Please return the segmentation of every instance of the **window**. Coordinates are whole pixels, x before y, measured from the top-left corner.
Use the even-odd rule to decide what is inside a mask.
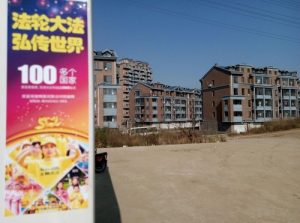
[[[135,95],[138,96],[140,96],[140,91],[135,91]]]
[[[103,121],[106,122],[115,122],[116,120],[116,116],[103,116]]]
[[[265,106],[271,107],[272,105],[272,100],[268,99],[270,100],[265,100]]]
[[[288,79],[284,78],[282,78],[282,85],[287,86],[288,84]]]
[[[225,117],[228,117],[228,111],[225,111],[224,114]]]
[[[248,107],[251,107],[251,100],[248,100]]]
[[[245,79],[244,77],[241,77],[241,82],[244,83]]]
[[[264,101],[262,99],[258,99],[257,101],[256,99],[256,105],[259,106],[264,106]]]
[[[216,113],[214,111],[213,113],[213,118],[217,117],[216,116]]]
[[[264,95],[263,90],[263,88],[256,88],[256,90],[255,94],[258,95]]]
[[[256,77],[256,84],[261,84],[262,82],[262,77]]]
[[[215,101],[212,101],[212,106],[215,107]]]
[[[248,95],[250,95],[251,91],[249,87],[248,91]]]
[[[103,66],[104,70],[111,70],[112,68],[112,64],[109,62],[103,62]]]
[[[212,95],[214,98],[215,94],[215,91],[212,91]]]
[[[294,100],[291,101],[291,106],[294,107],[296,106],[296,101]]]
[[[296,96],[296,90],[292,89],[291,90],[291,96]]]
[[[272,96],[272,89],[268,88],[266,88],[265,91],[265,95]]]
[[[247,68],[247,72],[250,73],[251,72],[250,68]]]
[[[242,112],[240,111],[235,111],[234,114],[235,117],[241,117],[242,116]]]
[[[290,105],[290,104],[289,100],[283,100],[283,103],[285,107],[289,107]]]
[[[270,84],[270,78],[266,77],[264,77],[263,80],[263,84]]]
[[[250,112],[249,110],[248,117],[251,118],[252,112],[251,114],[251,110]]]
[[[272,118],[273,114],[272,116],[272,111],[268,111],[270,110],[266,111],[265,116],[267,118]]]
[[[242,95],[245,95],[245,90],[246,89],[242,88]]]
[[[117,103],[115,102],[104,102],[103,105],[104,108],[113,108],[113,109],[117,107]]]
[[[224,104],[227,105],[228,105],[228,100],[224,100]]]
[[[96,61],[94,63],[94,69],[98,70],[102,69],[100,67],[100,62]]]
[[[111,88],[105,88],[103,89],[104,95],[116,95],[117,93],[117,89]]]
[[[239,77],[235,76],[233,78],[233,83],[238,83],[238,78]]]
[[[234,88],[234,95],[238,95],[238,88]]]
[[[233,104],[236,105],[241,105],[242,104],[242,100],[233,100]]]
[[[104,75],[104,83],[112,84],[112,76],[110,75]]]

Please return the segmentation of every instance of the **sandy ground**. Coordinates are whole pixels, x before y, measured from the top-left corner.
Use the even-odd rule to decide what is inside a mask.
[[[230,137],[226,143],[193,144],[145,147],[100,149],[108,152],[108,169],[105,173],[96,175],[96,222],[129,223],[239,223],[300,223],[300,129],[256,136]]]

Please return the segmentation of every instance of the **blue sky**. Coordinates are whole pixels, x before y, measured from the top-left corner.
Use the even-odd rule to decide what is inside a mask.
[[[271,66],[300,72],[300,0],[253,0],[249,1],[229,0],[149,0],[93,0],[93,46],[94,50],[114,49],[120,59],[125,57],[148,62],[152,67],[154,80],[167,84],[193,88],[199,88],[199,79],[216,63],[220,65],[230,65],[243,63],[255,66]]]

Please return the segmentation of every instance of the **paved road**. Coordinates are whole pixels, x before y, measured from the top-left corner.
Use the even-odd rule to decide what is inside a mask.
[[[300,129],[297,130],[260,136],[242,137],[236,137],[225,143],[219,143],[126,148],[104,149],[108,152],[109,168],[105,173],[96,175],[96,222],[127,223],[238,223],[300,223]]]

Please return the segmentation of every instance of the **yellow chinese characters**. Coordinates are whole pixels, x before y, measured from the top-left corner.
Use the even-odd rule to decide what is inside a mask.
[[[85,32],[84,28],[85,26],[84,22],[85,21],[80,18],[70,18],[72,17],[63,18],[59,15],[53,18],[49,18],[47,15],[41,14],[43,15],[35,14],[31,15],[24,12],[22,13],[12,12],[12,20],[13,22],[12,27],[13,29],[30,31],[30,30],[46,32],[54,32],[59,31],[63,33],[82,34],[86,33]]]
[[[42,34],[39,35],[35,34],[30,38],[27,34],[16,33],[12,33],[12,49],[16,51],[24,50],[27,51],[32,51],[36,52],[37,51],[61,53],[78,53],[76,54],[82,53],[80,52],[84,50],[83,42],[84,43],[82,38],[78,37],[71,37],[59,36],[53,35],[49,37]]]

